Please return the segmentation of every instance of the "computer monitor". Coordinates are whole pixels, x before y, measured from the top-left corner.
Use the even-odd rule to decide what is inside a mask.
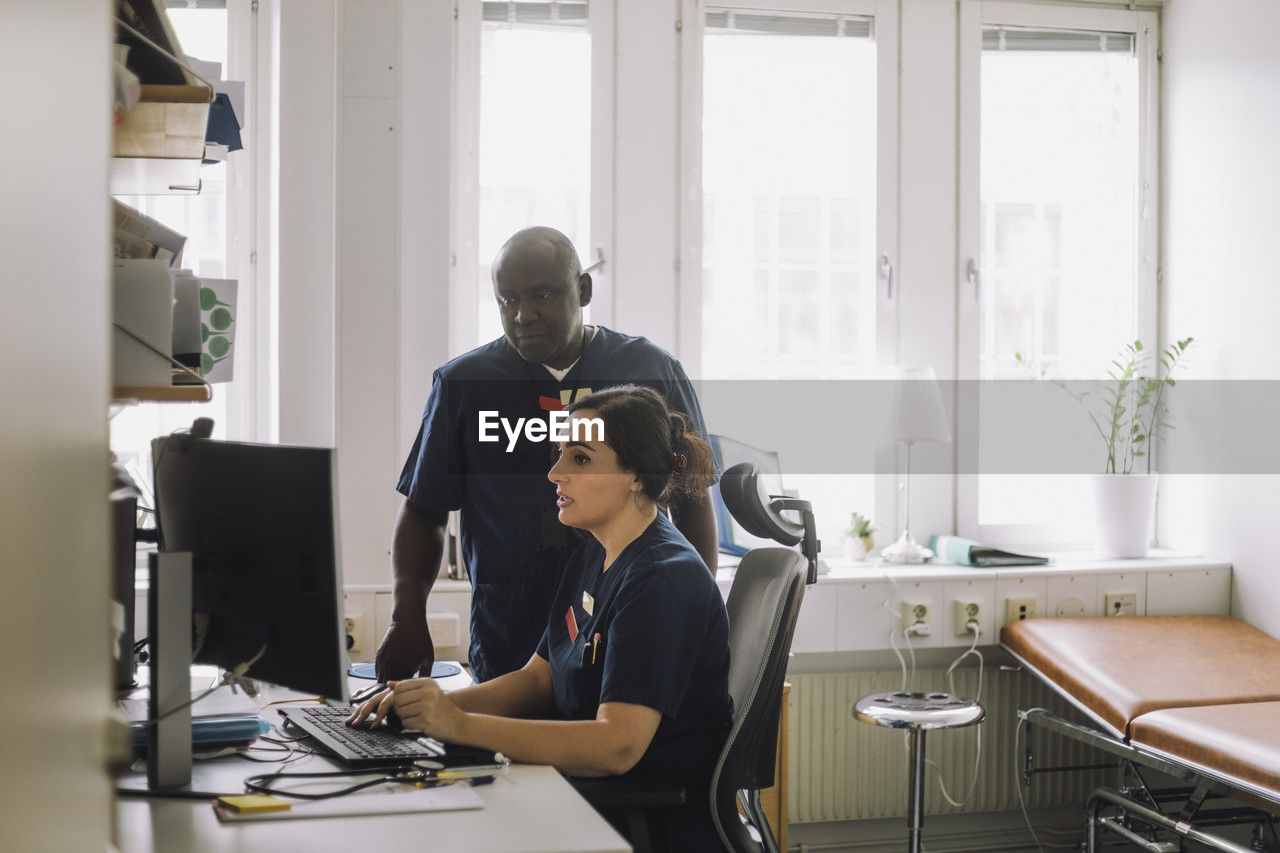
[[[346,655],[341,612],[342,588],[337,532],[335,451],[331,449],[226,442],[176,434],[155,439],[152,444],[157,521],[161,550],[192,553],[193,661],[229,669],[254,661],[244,676],[347,702]]]
[[[758,476],[769,495],[784,495],[778,452],[759,449],[735,440],[717,435],[709,435],[710,442],[718,471],[724,471],[736,464],[746,462],[755,464]],[[718,532],[720,553],[738,556],[744,555],[753,547],[776,545],[773,541],[753,536],[742,528],[727,510],[717,485],[712,489]]]

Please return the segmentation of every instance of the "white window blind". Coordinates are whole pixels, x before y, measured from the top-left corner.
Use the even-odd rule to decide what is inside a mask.
[[[707,10],[705,28],[709,32],[728,32],[801,36],[819,36],[871,38],[873,34],[873,19],[869,17],[789,13],[764,13],[740,11],[722,8]]]
[[[1079,30],[1042,29],[1004,26],[987,26],[982,30],[983,51],[1041,51],[1064,52],[1096,52],[1133,54],[1135,49],[1135,37],[1133,33],[1106,32]]]
[[[550,2],[483,2],[483,21],[490,23],[504,23],[526,25],[559,25],[567,27],[586,28],[588,19],[587,0],[550,0]]]

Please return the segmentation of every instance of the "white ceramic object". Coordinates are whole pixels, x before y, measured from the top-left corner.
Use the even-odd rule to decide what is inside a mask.
[[[843,541],[842,554],[844,559],[852,561],[860,561],[866,559],[868,552],[860,537],[852,536],[843,536]]]
[[[1095,515],[1095,546],[1098,556],[1104,559],[1145,557],[1150,543],[1158,475],[1154,474],[1094,474],[1093,483]]]

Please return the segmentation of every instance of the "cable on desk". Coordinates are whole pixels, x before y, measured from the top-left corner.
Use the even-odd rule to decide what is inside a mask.
[[[439,779],[434,770],[423,770],[411,764],[400,764],[383,767],[307,773],[289,773],[280,771],[248,777],[243,781],[246,791],[307,800],[323,800],[347,795],[367,788],[389,783],[406,784],[416,787],[444,787],[464,780],[459,778]],[[309,793],[279,789],[272,786],[271,781],[279,779],[290,779],[357,778],[376,774],[376,778],[354,783],[344,788],[324,793]]]

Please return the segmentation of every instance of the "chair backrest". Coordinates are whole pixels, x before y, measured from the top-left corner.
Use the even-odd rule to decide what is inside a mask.
[[[805,587],[807,559],[795,550],[776,546],[752,549],[739,564],[727,602],[730,655],[729,689],[734,705],[734,722],[714,772],[709,794],[712,817],[723,844],[731,851],[758,847],[738,817],[736,798],[738,790],[766,788],[773,783],[781,699],[788,657]]]

